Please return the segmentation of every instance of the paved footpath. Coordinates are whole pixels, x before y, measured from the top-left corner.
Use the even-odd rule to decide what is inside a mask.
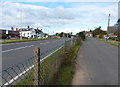
[[[71,84],[76,85],[117,85],[118,83],[118,47],[116,46],[111,45],[106,43],[102,41],[100,41],[94,38],[87,38],[86,40],[81,47],[78,53],[78,56],[77,61],[75,74],[73,79],[73,83]]]

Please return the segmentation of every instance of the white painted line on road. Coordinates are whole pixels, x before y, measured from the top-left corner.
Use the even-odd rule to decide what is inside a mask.
[[[13,49],[2,51],[2,53],[11,51],[16,50],[17,50],[25,48],[35,46],[33,45],[29,45],[31,46],[26,46]]]
[[[53,52],[48,55],[39,61],[41,62],[45,59],[50,56],[57,51],[63,47],[62,45],[61,47],[57,49]]]
[[[1,45],[10,45],[19,44],[26,43],[30,43],[28,42],[18,42],[20,43],[15,43],[3,44]]]
[[[39,43],[42,44],[47,44],[51,42],[46,42],[44,43]]]
[[[12,79],[8,82],[4,84],[5,86],[10,84],[14,82],[16,80],[21,76],[30,70],[35,66],[33,65],[27,69]]]
[[[35,66],[33,65],[31,66],[27,69],[18,75],[16,76],[12,79],[4,84],[4,86],[9,85],[19,78],[19,77],[23,75],[33,68]],[[53,52],[48,55],[39,61],[41,62],[50,56],[57,51],[63,47],[62,45],[61,47],[57,49]]]

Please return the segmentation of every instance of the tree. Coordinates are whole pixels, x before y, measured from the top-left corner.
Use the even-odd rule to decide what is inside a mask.
[[[92,32],[92,30],[89,31]]]
[[[59,33],[54,34],[57,36],[59,36]]]
[[[62,31],[59,35],[60,37],[64,37],[64,33]]]
[[[118,19],[117,23],[120,22],[120,19]]]
[[[96,37],[96,35],[101,35],[99,34],[105,35],[106,33],[106,31],[103,31],[100,26],[99,27],[92,31],[94,37]]]
[[[78,37],[82,37],[81,38],[84,42],[86,38],[85,35],[84,31],[82,32],[77,33]]]

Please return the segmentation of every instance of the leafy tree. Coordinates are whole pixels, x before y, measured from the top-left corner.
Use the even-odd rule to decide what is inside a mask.
[[[78,37],[82,37],[81,38],[84,42],[86,38],[85,35],[84,31],[82,32],[77,33]]]
[[[92,32],[92,30],[89,31]]]
[[[61,37],[63,37],[63,33],[64,34],[62,31],[59,35]]]
[[[117,22],[120,22],[120,20],[119,18]]]
[[[92,31],[94,37],[97,35],[101,35],[99,34],[105,35],[106,33],[106,31],[103,31],[100,26],[99,27]]]

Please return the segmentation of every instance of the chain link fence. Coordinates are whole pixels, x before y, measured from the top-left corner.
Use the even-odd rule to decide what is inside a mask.
[[[76,43],[76,39],[71,39],[67,41],[65,41],[65,42],[54,47],[48,50],[43,52],[37,53],[39,55],[29,58],[22,63],[17,65],[15,65],[6,69],[1,72],[3,74],[0,74],[2,79],[2,85],[0,86],[11,85],[40,85],[49,84],[51,80],[51,79],[55,77],[55,74],[58,70],[61,64],[63,59],[62,60],[62,56],[57,55],[66,51],[65,50],[69,48],[72,44]],[[35,57],[37,57],[37,60],[35,60]],[[35,51],[34,54],[36,54]],[[55,53],[56,52],[58,53]]]

